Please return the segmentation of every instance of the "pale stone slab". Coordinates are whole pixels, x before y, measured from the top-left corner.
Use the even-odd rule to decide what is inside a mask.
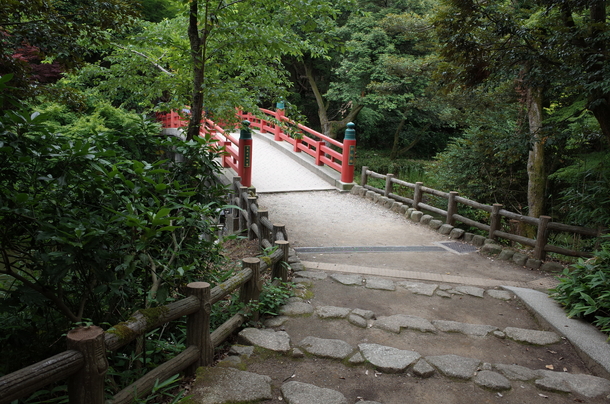
[[[246,328],[239,332],[238,337],[243,344],[256,346],[273,351],[287,353],[290,349],[290,337],[285,331],[276,331],[264,329],[250,328]]]
[[[376,344],[359,344],[358,346],[364,358],[370,363],[382,372],[391,373],[396,373],[404,371],[409,366],[421,357],[419,353],[413,351],[403,350],[391,347],[384,346]]]
[[[313,385],[295,381],[291,381],[283,384],[281,388],[282,395],[287,404],[348,404],[348,402],[344,395],[337,391],[318,387]]]
[[[334,339],[325,339],[309,336],[301,341],[298,346],[307,352],[313,355],[326,358],[342,360],[351,354],[354,349],[345,341]]]
[[[432,320],[432,324],[439,330],[445,332],[455,332],[473,336],[486,336],[490,333],[499,329],[496,327],[487,325],[483,325],[463,323],[453,321],[439,320]]]
[[[346,274],[332,274],[331,273],[330,278],[344,285],[352,286],[351,285],[357,286],[362,285],[363,281],[363,280],[362,276],[358,275]]]
[[[271,377],[243,371],[228,367],[216,367],[205,367],[203,372],[198,374],[199,376],[194,386],[193,393],[195,402],[207,404],[223,404],[229,402],[255,402],[272,399],[271,386]]]
[[[475,359],[463,357],[455,355],[442,355],[440,356],[429,356],[425,358],[427,362],[436,367],[440,373],[447,377],[465,380],[471,380],[481,361]]]
[[[510,390],[512,387],[510,381],[505,377],[499,373],[487,370],[484,370],[477,373],[475,377],[474,382],[482,388],[494,391],[503,391]]]
[[[373,325],[377,328],[396,333],[400,333],[402,327],[403,328],[410,329],[418,331],[436,333],[436,329],[431,322],[423,318],[409,315],[398,314],[396,315],[379,317]]]
[[[394,291],[396,287],[393,281],[391,280],[379,278],[367,277],[365,286],[370,289],[383,290]]]
[[[507,337],[516,341],[530,344],[535,345],[548,345],[560,342],[561,338],[556,333],[548,331],[543,331],[524,329],[512,327],[508,327],[503,330]]]
[[[346,318],[350,312],[350,308],[346,308],[331,306],[320,306],[315,309],[317,316],[322,319],[333,318]]]
[[[428,296],[432,296],[439,285],[434,284],[420,283],[405,281],[399,281],[398,285],[405,288],[415,294],[425,295]]]

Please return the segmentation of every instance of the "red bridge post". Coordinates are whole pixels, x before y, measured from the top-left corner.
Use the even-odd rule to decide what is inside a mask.
[[[278,121],[278,125],[277,123],[274,132],[274,141],[280,141],[282,140],[280,136],[282,132],[281,124],[282,120],[282,119],[285,115],[285,105],[283,100],[281,100],[276,103],[276,118]]]
[[[242,185],[246,187],[250,187],[252,178],[251,171],[252,173],[252,138],[250,128],[249,129],[250,123],[248,120],[242,121],[242,128],[240,131],[240,135],[238,147],[239,149],[238,170],[239,168],[238,176],[242,177]]]
[[[341,172],[341,183],[352,183],[354,179],[354,172],[356,152],[356,139],[355,124],[351,121],[347,126],[343,143],[343,150]]]

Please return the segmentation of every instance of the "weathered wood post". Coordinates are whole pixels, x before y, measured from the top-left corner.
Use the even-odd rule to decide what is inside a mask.
[[[341,171],[341,183],[352,183],[354,178],[354,172],[356,152],[356,136],[355,125],[353,122],[349,122],[346,129],[343,144],[343,149]]]
[[[84,365],[82,369],[71,376],[68,381],[69,404],[104,404],[104,381],[105,375],[109,366],[107,360],[104,336],[104,332],[102,328],[97,326],[76,328],[67,333],[67,346],[69,350],[73,350],[81,352],[84,357]]]
[[[247,119],[242,122],[242,128],[240,131],[240,136],[238,146],[239,152],[238,157],[239,159],[238,164],[239,174],[242,178],[242,185],[247,187],[251,186],[252,172],[252,139],[250,127],[250,123]]]
[[[287,235],[285,229],[285,225],[283,224],[273,224],[272,238],[271,243],[274,244],[276,240],[288,240]],[[278,234],[282,235],[278,237]]]
[[[385,197],[389,197],[390,193],[392,193],[393,187],[392,179],[394,178],[394,174],[388,173],[386,176],[386,180],[384,194]]]
[[[490,215],[490,226],[488,238],[495,240],[496,238],[495,232],[499,230],[501,225],[501,217],[499,212],[503,205],[501,204],[492,204],[492,211]]]
[[[363,166],[362,168],[361,177],[361,186],[364,187],[367,183],[368,176],[367,175],[368,168],[367,166]]]
[[[253,241],[256,237],[251,224],[256,223],[256,215],[254,212],[255,210],[258,211],[258,205],[257,196],[255,196],[255,189],[250,187],[249,191],[249,195],[247,199],[248,218],[247,227],[248,239]],[[252,205],[255,205],[255,208],[253,209]]]
[[[264,249],[263,244],[263,240],[269,240],[269,231],[267,227],[262,223],[263,219],[264,218],[268,219],[268,211],[266,210],[262,210],[258,209],[256,221],[259,231],[259,247],[262,251]]]
[[[233,177],[231,199],[230,203],[236,206],[239,206],[239,196],[241,177],[235,176],[237,177]],[[231,233],[235,233],[239,231],[239,226],[241,213],[238,208],[233,208],[231,216]]]
[[[248,202],[247,198],[248,192],[248,187],[242,186],[239,188],[238,195],[239,199],[238,205],[241,209],[239,220],[239,232],[247,230],[247,226],[249,218],[248,217]]]
[[[450,191],[449,194],[448,201],[447,214],[447,218],[446,223],[452,226],[455,226],[456,219],[455,221],[454,215],[457,214],[458,210],[458,206],[455,197],[459,195],[459,193],[455,191]]]
[[[547,243],[548,239],[548,224],[552,218],[549,216],[539,216],[539,222],[535,247],[534,252],[534,259],[539,260],[544,260],[546,256],[546,253],[544,249]]]
[[[417,210],[419,210],[419,203],[422,202],[422,194],[421,187],[423,186],[423,182],[416,182],[415,184],[413,202],[413,208]]]
[[[260,258],[249,257],[242,260],[242,268],[250,268],[252,272],[252,278],[242,285],[239,298],[240,302],[247,306],[252,301],[257,303],[259,299],[262,286],[260,278]],[[251,312],[253,321],[258,321],[259,313],[257,310]]]
[[[289,242],[285,240],[276,240],[275,244],[282,252],[282,258],[278,262],[273,265],[272,274],[272,279],[280,278],[282,282],[287,282],[288,278],[288,271],[287,269],[289,253]]]
[[[194,375],[198,367],[211,365],[213,362],[213,345],[210,336],[210,317],[211,309],[210,284],[206,282],[192,282],[187,285],[186,292],[187,296],[194,296],[198,298],[200,302],[200,310],[187,316],[187,346],[196,346],[199,350],[199,356],[197,361],[187,369],[187,374]]]

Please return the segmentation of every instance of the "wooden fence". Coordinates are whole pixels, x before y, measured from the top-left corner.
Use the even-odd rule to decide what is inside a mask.
[[[67,335],[67,351],[0,378],[0,404],[8,404],[17,399],[28,396],[50,384],[68,379],[69,404],[120,404],[132,402],[134,398],[149,395],[157,381],[163,381],[182,371],[192,375],[198,367],[212,365],[214,348],[218,346],[244,323],[245,315],[237,314],[210,333],[210,315],[212,306],[238,288],[240,302],[258,301],[261,289],[261,272],[270,268],[273,279],[286,281],[289,244],[284,225],[272,224],[268,218],[268,212],[259,208],[252,188],[243,187],[239,177],[235,177],[232,184],[231,201],[242,208],[232,211],[233,231],[247,231],[250,239],[257,237],[262,248],[278,247],[275,251],[263,260],[256,258],[246,258],[242,260],[242,270],[229,279],[213,288],[207,282],[194,282],[186,285],[184,293],[187,297],[161,307],[136,311],[128,321],[117,324],[106,331],[97,326],[73,329]],[[104,379],[108,368],[107,351],[115,351],[148,332],[185,316],[187,317],[187,348],[174,358],[160,365],[106,402],[104,398]],[[258,313],[252,312],[251,317],[258,320]]]
[[[537,218],[526,216],[505,210],[501,204],[486,205],[460,196],[456,191],[444,192],[423,186],[422,182],[411,183],[397,179],[393,174],[384,175],[368,170],[368,167],[362,167],[361,183],[362,187],[411,206],[416,210],[425,210],[444,217],[447,224],[454,226],[457,221],[487,232],[488,238],[494,240],[500,237],[526,246],[533,247],[533,259],[544,260],[547,252],[576,257],[591,257],[592,253],[573,250],[549,244],[548,240],[550,231],[561,232],[568,232],[590,237],[598,237],[606,231],[602,228],[594,229],[552,222],[550,216],[541,216]],[[522,222],[537,228],[536,238],[534,239],[502,230],[502,218]],[[459,203],[464,205],[487,212],[489,216],[489,224],[481,223],[459,214]],[[423,202],[425,193],[447,199],[447,210],[441,209]],[[395,184],[408,188],[412,190],[413,198],[409,198],[395,194],[393,188]],[[385,189],[380,189],[367,184],[369,177],[385,180]]]

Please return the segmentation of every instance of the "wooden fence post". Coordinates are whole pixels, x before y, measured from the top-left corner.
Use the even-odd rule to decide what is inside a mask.
[[[281,259],[273,265],[271,278],[274,279],[279,278],[283,282],[287,282],[288,278],[288,271],[286,265],[288,264],[289,248],[289,242],[285,240],[278,240],[274,243],[280,249],[281,249],[283,254]]]
[[[493,240],[497,239],[496,238],[495,232],[499,230],[501,225],[501,216],[498,214],[503,205],[501,204],[492,204],[492,211],[490,217],[490,226],[489,233],[488,237]]]
[[[238,190],[239,201],[238,206],[241,208],[239,222],[239,232],[247,230],[247,226],[248,218],[246,217],[248,213],[247,198],[243,196],[248,194],[248,187],[242,186]]]
[[[246,305],[252,301],[258,302],[262,286],[260,279],[260,258],[249,257],[242,260],[242,268],[250,268],[252,271],[252,276],[249,281],[243,284],[240,291],[240,302]],[[253,321],[258,321],[259,314],[257,310],[251,312]]]
[[[82,369],[70,377],[68,383],[69,404],[104,404],[104,383],[105,375],[109,366],[107,360],[104,336],[104,332],[102,328],[97,326],[76,328],[67,333],[67,346],[69,350],[75,350],[81,352],[84,358],[84,365]]]
[[[455,218],[453,217],[458,211],[458,207],[457,202],[454,198],[459,195],[459,193],[455,191],[451,191],[450,190],[448,199],[447,216],[446,223],[452,226],[455,226],[455,222],[456,222]]]
[[[253,230],[252,225],[254,223],[256,223],[256,216],[252,207],[253,203],[257,208],[258,206],[257,196],[250,196],[247,198],[248,218],[248,222],[247,226],[248,234],[248,238],[249,240],[253,240],[257,237]]]
[[[270,240],[270,241],[273,245],[277,239],[278,241],[277,233],[281,233],[284,240],[288,241],[288,238],[285,229],[285,225],[283,224],[273,224],[272,240]]]
[[[259,210],[258,209],[256,222],[258,227],[259,233],[259,247],[262,251],[263,249],[263,240],[269,240],[269,232],[267,227],[262,224],[262,218],[267,218],[268,220],[268,211],[266,210]]]
[[[362,168],[361,179],[361,183],[360,185],[364,188],[367,183],[367,178],[368,180],[367,174],[368,168],[367,166],[363,166]]]
[[[231,195],[232,195],[230,203],[233,205],[239,206],[239,202],[234,200],[239,196],[239,184],[242,178],[237,176],[233,177],[232,190]],[[239,224],[241,212],[238,208],[232,208],[232,214],[231,233],[235,233],[239,231]]]
[[[546,253],[544,250],[548,240],[548,224],[552,218],[549,216],[539,216],[539,222],[535,247],[534,252],[534,259],[539,260],[544,260],[546,257]]]
[[[392,193],[393,186],[392,179],[394,178],[394,174],[388,173],[386,176],[386,182],[385,186],[384,195],[385,197],[389,197],[389,194]]]
[[[419,203],[422,202],[422,195],[421,186],[423,186],[423,182],[416,182],[415,184],[413,202],[413,208],[417,210],[419,209]]]
[[[187,316],[187,346],[196,346],[199,350],[199,356],[197,361],[186,370],[187,374],[194,375],[198,367],[211,365],[213,362],[213,345],[210,336],[210,317],[211,309],[210,284],[206,282],[192,282],[187,285],[186,292],[187,296],[194,296],[198,298],[200,302],[200,310]]]

